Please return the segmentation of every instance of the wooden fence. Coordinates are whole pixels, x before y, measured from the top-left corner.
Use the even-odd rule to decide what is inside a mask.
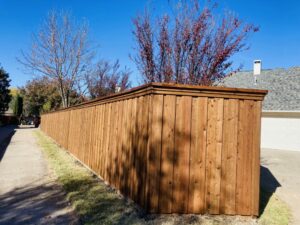
[[[257,90],[179,85],[152,83],[128,91],[51,113],[42,115],[41,129],[52,138],[110,184],[120,190],[125,196],[129,197],[151,213],[198,213],[244,215],[258,215],[259,211],[260,151],[260,130],[262,101],[267,92],[263,90]]]

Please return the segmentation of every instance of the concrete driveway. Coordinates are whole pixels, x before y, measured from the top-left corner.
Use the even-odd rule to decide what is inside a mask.
[[[60,186],[56,184],[55,179],[50,171],[40,148],[36,142],[33,132],[35,128],[25,127],[16,129],[11,125],[6,127],[0,127],[0,200],[0,225],[8,224],[12,225],[17,224],[77,224],[78,220],[73,210],[65,199],[65,194]]]
[[[261,181],[262,185],[269,185],[269,188],[274,189],[279,197],[289,205],[292,211],[293,215],[293,224],[300,225],[300,152],[294,151],[278,150],[262,149],[261,156],[261,165],[263,166],[262,173],[262,179]],[[271,174],[263,174],[267,172],[264,168],[267,168]],[[270,175],[273,176],[270,179]],[[265,180],[264,177],[268,177]]]

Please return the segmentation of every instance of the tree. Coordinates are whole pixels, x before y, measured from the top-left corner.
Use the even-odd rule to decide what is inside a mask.
[[[215,5],[210,5],[200,8],[197,1],[180,1],[176,13],[171,16],[167,14],[161,17],[156,18],[157,22],[154,24],[151,19],[152,18],[148,10],[142,15],[137,16],[133,21],[134,27],[133,33],[136,41],[136,54],[133,58],[143,77],[144,82],[169,82],[189,84],[210,85],[215,84],[227,75],[233,72],[231,58],[235,54],[248,48],[245,41],[250,34],[259,30],[254,25],[245,23],[232,14],[226,14],[219,20],[214,14]]]
[[[9,109],[9,102],[11,101],[11,97],[9,88],[10,84],[9,74],[1,67],[0,70],[0,113],[2,113]]]
[[[113,63],[104,60],[100,60],[91,71],[85,74],[86,85],[89,96],[93,99],[93,98],[105,96],[114,93],[118,91],[124,91],[130,87],[129,76],[131,71],[126,68],[123,70],[120,69],[120,65],[118,60]]]
[[[22,114],[23,110],[23,97],[18,94],[15,97],[14,95],[12,102],[13,100],[13,109],[14,115],[19,116]]]
[[[57,109],[61,106],[61,97],[58,90],[57,86],[53,80],[51,80],[47,77],[40,77],[42,78],[35,79],[31,81],[28,81],[24,88],[22,87],[20,92],[23,97],[24,101],[23,106],[25,115],[38,115],[42,112]]]
[[[56,84],[64,108],[70,106],[70,96],[73,91],[74,93],[75,84],[80,82],[79,80],[83,78],[83,75],[93,55],[93,53],[89,45],[88,36],[88,29],[86,23],[77,23],[66,13],[51,12],[43,24],[38,33],[33,35],[31,50],[26,53],[22,52],[22,56],[18,60],[31,72],[37,75],[47,77]]]

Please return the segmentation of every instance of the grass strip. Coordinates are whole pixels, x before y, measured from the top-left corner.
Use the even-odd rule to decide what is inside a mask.
[[[289,208],[286,203],[281,200],[274,194],[267,191],[262,188],[261,187],[260,194],[260,205],[267,205],[258,220],[259,225],[286,225],[290,224],[290,223],[292,216],[291,212]]]

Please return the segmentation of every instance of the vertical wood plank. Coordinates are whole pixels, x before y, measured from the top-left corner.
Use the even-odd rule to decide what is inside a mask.
[[[259,215],[259,201],[260,179],[260,149],[261,127],[261,116],[262,102],[257,100],[254,104],[253,112],[254,114],[252,134],[253,136],[253,146],[252,153],[253,151],[252,160],[252,191],[252,210],[251,214],[257,216]]]
[[[147,147],[146,158],[146,162],[145,160],[146,166],[146,172],[145,191],[144,204],[147,212],[150,212],[149,205],[150,207],[150,202],[149,198],[150,194],[150,188],[149,184],[150,176],[150,163],[149,165],[150,158],[150,154],[152,146],[151,147],[152,131],[152,126],[153,108],[153,94],[152,94],[148,96],[148,102],[149,106],[148,115],[148,131],[147,129],[148,137]]]
[[[224,111],[223,134],[223,140],[222,159],[221,180],[222,178],[221,186],[220,209],[220,213],[225,214],[230,214],[234,215],[236,210],[235,206],[236,180],[236,171],[237,149],[238,127],[238,117],[239,113],[238,110],[239,100],[231,99],[227,99],[229,100],[224,100]]]
[[[106,122],[105,120],[106,124],[105,130],[106,134],[105,143],[103,151],[104,151],[104,172],[103,176],[106,181],[109,181],[108,172],[109,174],[109,155],[110,157],[109,148],[109,144],[111,128],[111,122],[110,118],[111,118],[112,107],[112,103],[107,103],[107,107]]]
[[[72,154],[73,152],[73,139],[72,141],[74,133],[74,128],[73,124],[76,124],[72,122],[74,121],[73,120],[74,110],[70,110],[69,113],[70,111],[69,115],[70,113],[69,124],[68,140],[68,149]]]
[[[126,163],[127,157],[126,159],[127,143],[128,125],[128,118],[127,120],[128,114],[128,100],[126,100],[122,103],[124,104],[123,119],[123,125],[122,142],[121,165],[122,171],[121,169],[120,180],[120,185],[122,193],[124,193],[126,196]]]
[[[237,166],[237,176],[236,199],[236,210],[239,215],[251,215],[251,200],[252,192],[251,188],[252,180],[252,152],[251,152],[253,144],[252,141],[252,127],[253,119],[251,111],[253,110],[253,102],[248,100],[240,100],[239,123],[238,145]]]
[[[99,164],[99,141],[101,125],[101,119],[100,121],[101,115],[101,105],[97,105],[96,108],[96,116],[95,114],[96,119],[95,136],[94,145],[95,153],[93,167],[92,167],[94,171],[98,174],[99,174],[98,166]]]
[[[125,173],[124,171],[125,179],[125,190],[124,192],[126,196],[130,196],[130,187],[131,179],[130,175],[131,167],[130,169],[131,159],[131,150],[132,132],[131,120],[132,116],[132,99],[128,99],[127,110],[127,115],[126,119],[127,121],[126,129],[125,148],[125,158],[126,156],[125,165]]]
[[[100,126],[100,130],[99,137],[100,135],[99,142],[99,147],[98,145],[99,152],[98,169],[99,172],[98,172],[103,179],[104,177],[104,151],[105,133],[106,133],[105,128],[106,125],[105,120],[106,119],[105,114],[108,112],[106,111],[107,107],[106,104],[102,104],[101,107],[100,122],[101,120]]]
[[[159,213],[172,213],[172,190],[173,182],[174,176],[173,178],[174,148],[175,120],[176,100],[176,96],[166,95],[163,102],[163,115],[162,142],[161,165],[160,180],[159,209]]]
[[[172,212],[181,213],[188,213],[188,204],[189,180],[189,163],[190,151],[191,129],[191,115],[192,97],[186,96],[176,96],[176,112],[175,135],[175,141],[174,164],[174,172],[173,193]]]
[[[142,132],[143,126],[142,128],[143,122],[142,124],[143,112],[143,96],[139,96],[137,100],[136,129],[136,137],[137,135],[136,142],[136,149],[135,160],[134,165],[135,163],[136,177],[137,175],[136,180],[134,188],[135,190],[134,198],[136,202],[140,205],[141,205],[142,199],[143,198],[142,191],[142,183],[141,185],[143,173],[142,166],[143,162],[142,153],[142,148],[143,136]]]
[[[142,133],[141,154],[141,177],[142,175],[141,184],[141,188],[139,188],[139,196],[141,200],[140,204],[145,208],[147,207],[146,195],[147,191],[147,164],[148,166],[147,159],[147,154],[149,139],[149,126],[150,128],[149,119],[150,109],[149,109],[151,101],[151,97],[149,95],[144,97],[143,96],[142,109],[142,123],[141,127],[142,127],[141,131]]]
[[[150,149],[148,163],[148,184],[149,188],[148,199],[148,208],[151,213],[158,213],[159,184],[160,176],[160,168],[161,146],[162,120],[163,106],[163,95],[153,95],[153,102],[152,121],[150,125],[152,126],[151,131]]]
[[[93,141],[93,136],[95,120],[94,112],[95,108],[94,106],[88,108],[88,117],[88,136],[87,155],[85,159],[86,163],[89,168],[91,168],[91,162],[93,147],[92,143]]]
[[[110,140],[111,164],[111,172],[110,177],[111,183],[115,188],[116,186],[116,178],[117,174],[116,170],[117,166],[117,146],[118,138],[117,140],[119,121],[118,112],[119,102],[115,102],[113,105],[113,112],[112,117],[113,127]]]
[[[124,129],[124,119],[123,121],[124,115],[124,105],[125,101],[120,101],[119,108],[118,118],[119,124],[118,134],[117,139],[118,139],[117,146],[117,153],[118,151],[117,160],[117,169],[116,176],[117,174],[116,180],[117,178],[116,185],[119,190],[121,190],[121,179],[122,179],[121,175],[123,170],[122,163],[122,143],[123,145],[122,141]]]
[[[115,162],[113,160],[115,156],[115,148],[114,146],[115,142],[114,137],[115,139],[115,130],[116,120],[117,118],[115,117],[116,113],[116,101],[115,103],[111,103],[111,108],[109,124],[110,122],[110,128],[108,144],[107,161],[107,180],[109,183],[109,184],[114,186],[113,180],[114,168],[114,164]]]
[[[205,175],[206,151],[207,129],[207,110],[208,98],[202,97],[193,98],[192,105],[192,114],[191,137],[191,144],[190,167],[190,173],[189,196],[189,213],[205,213]]]
[[[97,137],[99,126],[99,117],[98,119],[99,111],[99,106],[95,106],[94,109],[94,116],[93,114],[94,120],[94,126],[92,132],[92,155],[90,160],[91,168],[94,171],[96,171],[97,153]]]
[[[222,145],[222,137],[223,115],[223,99],[219,98],[209,98],[208,103],[208,120],[207,143],[207,148],[206,171],[206,209],[208,213],[213,214],[219,214],[220,198],[221,173]]]
[[[131,143],[129,153],[130,151],[130,158],[129,156],[130,162],[130,171],[129,169],[130,175],[130,195],[131,199],[136,200],[136,194],[137,190],[136,189],[137,177],[137,173],[141,172],[139,171],[137,171],[136,166],[135,160],[137,152],[137,142],[136,144],[137,138],[137,129],[136,125],[137,119],[137,98],[132,98],[132,107],[131,105],[132,111],[130,120],[131,126]]]

